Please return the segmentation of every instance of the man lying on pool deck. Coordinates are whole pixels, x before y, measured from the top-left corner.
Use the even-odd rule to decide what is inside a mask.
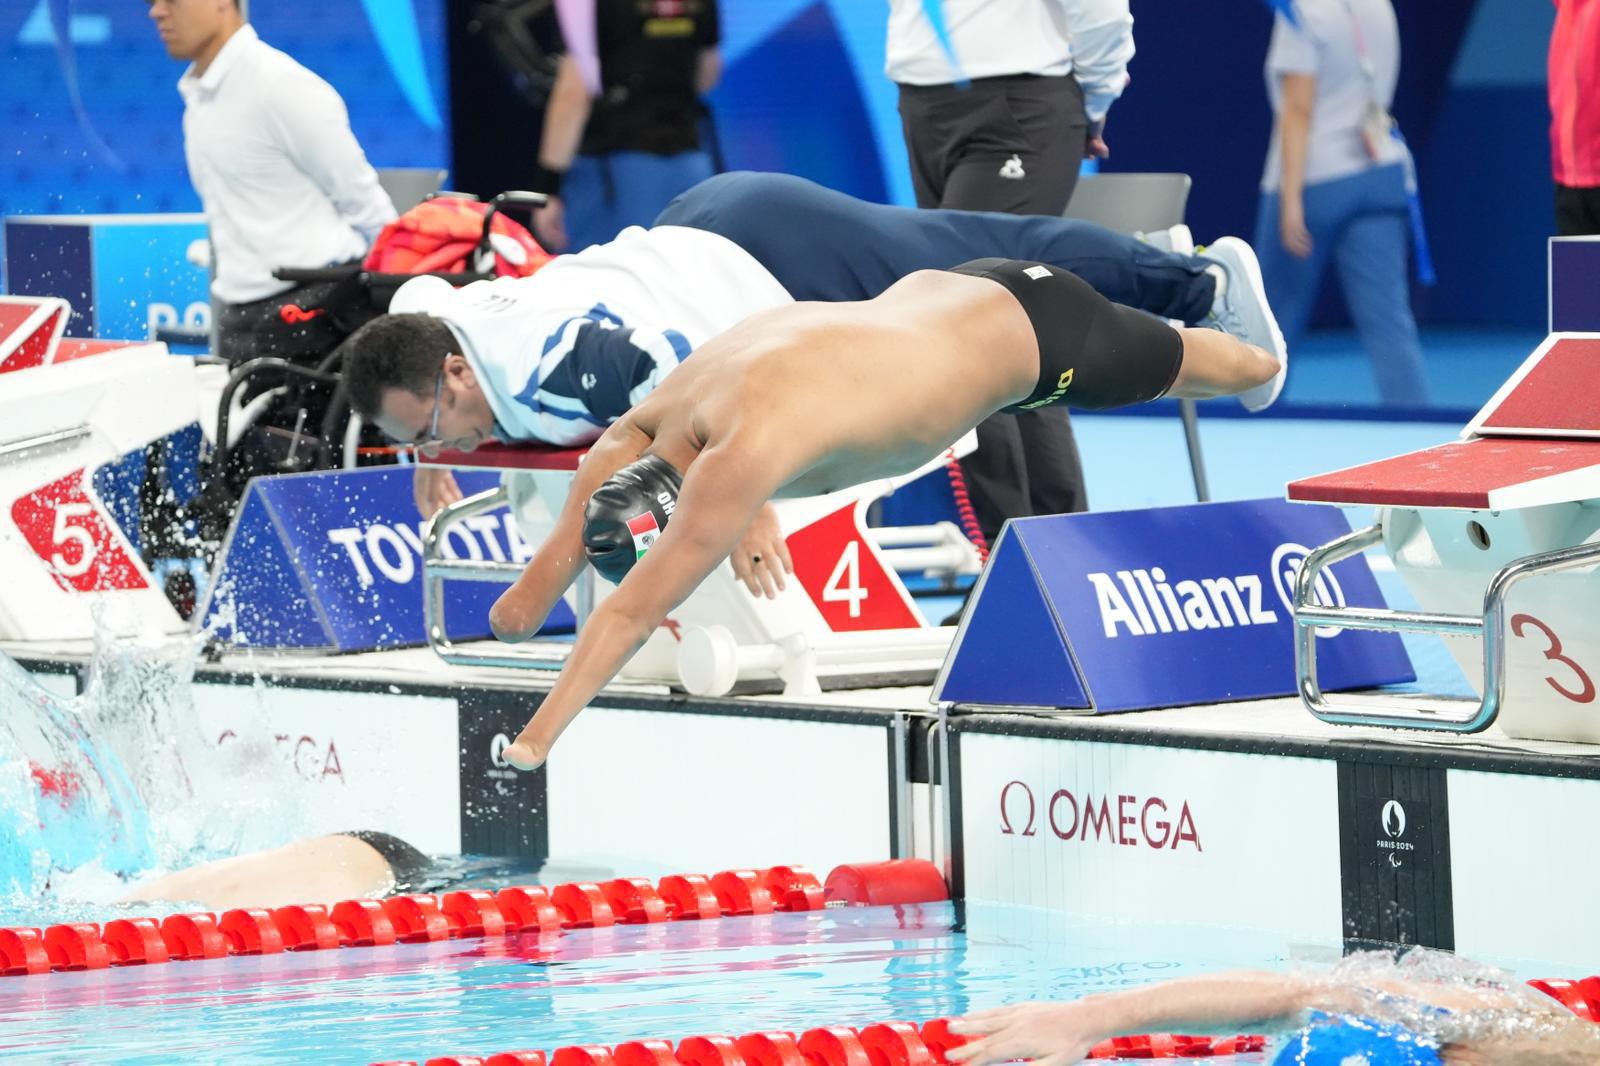
[[[992,256],[1041,262],[1076,273],[1109,300],[1190,324],[1214,325],[1283,357],[1281,338],[1265,298],[1253,251],[1238,238],[1221,238],[1200,256],[1178,255],[1082,220],[903,208],[867,203],[786,174],[731,173],[702,182],[671,203],[651,230],[631,228],[610,243],[554,260],[530,277],[478,283],[456,291],[437,277],[417,277],[397,291],[390,310],[355,334],[344,346],[344,376],[355,409],[398,441],[464,449],[488,439],[586,445],[706,341],[754,313],[797,300],[852,301],[871,299],[910,273]],[[1052,439],[1014,491],[980,493],[975,502],[986,527],[1053,501],[1053,509],[1072,509],[1069,499],[1040,481],[1044,469],[1077,462],[1069,432]],[[784,581],[786,550],[770,511],[752,529],[734,572],[755,593],[775,594]],[[425,517],[462,496],[448,468],[418,467],[413,491]],[[1010,445],[1002,441],[984,469],[1003,459]]]
[[[533,635],[587,560],[620,587],[588,618],[553,689],[504,756],[521,770],[540,766],[563,729],[638,649],[663,619],[733,550],[769,497],[818,495],[913,470],[995,411],[1063,404],[1094,410],[1144,403],[1165,395],[1199,398],[1236,394],[1250,407],[1280,390],[1285,366],[1265,351],[1214,329],[1173,328],[1157,318],[1109,302],[1072,274],[1040,264],[989,258],[944,271],[916,272],[870,302],[797,304],[757,314],[709,342],[607,430],[582,462],[556,526],[523,573],[491,609],[490,624],[502,640],[519,641]]]

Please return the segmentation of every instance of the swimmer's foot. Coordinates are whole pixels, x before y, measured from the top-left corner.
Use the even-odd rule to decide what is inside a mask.
[[[1203,325],[1219,329],[1267,352],[1279,363],[1278,373],[1270,380],[1237,396],[1243,406],[1252,413],[1266,409],[1278,399],[1286,379],[1288,354],[1282,333],[1268,303],[1257,257],[1247,242],[1235,237],[1223,237],[1199,252],[1200,257],[1216,263],[1225,275],[1212,309]]]

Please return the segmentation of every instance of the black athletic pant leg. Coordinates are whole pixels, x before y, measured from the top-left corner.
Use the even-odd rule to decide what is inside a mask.
[[[1075,187],[1087,144],[1088,125],[1081,89],[1073,77],[1022,76],[977,79],[966,86],[900,86],[899,107],[919,206],[1059,216],[1064,212]]]
[[[1555,211],[1558,235],[1565,236],[1600,235],[1600,188],[1580,188],[1557,185],[1555,189]]]
[[[1072,78],[1018,77],[975,80],[970,86],[900,87],[900,109],[919,206],[1060,216],[1069,201],[1088,140],[1080,86]],[[977,427],[979,449],[960,461],[984,535],[993,543],[1006,519],[1037,514],[1078,512],[1088,509],[1082,465],[1066,409],[1058,406],[992,416]],[[1054,446],[1029,450],[1028,444],[1046,441]]]

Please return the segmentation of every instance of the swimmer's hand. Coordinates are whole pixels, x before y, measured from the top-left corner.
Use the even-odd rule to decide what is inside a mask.
[[[420,465],[415,468],[413,486],[414,498],[420,514],[425,519],[431,518],[444,507],[462,499],[463,495],[449,468]]]
[[[502,757],[506,762],[519,771],[528,772],[536,769],[544,763],[548,756],[548,749],[528,738],[526,729],[515,741],[503,750]]]
[[[1091,999],[1061,1003],[1030,1003],[972,1013],[953,1021],[950,1026],[951,1032],[976,1039],[946,1052],[947,1058],[953,1062],[976,1066],[1028,1059],[1037,1066],[1067,1066],[1080,1062],[1106,1034],[1104,1018]]]
[[[785,589],[785,574],[794,574],[793,563],[774,507],[769,503],[761,508],[729,558],[736,578],[745,584],[753,596],[776,599],[779,592]]]

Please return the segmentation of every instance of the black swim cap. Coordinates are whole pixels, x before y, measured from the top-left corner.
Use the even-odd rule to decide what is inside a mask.
[[[616,472],[592,494],[585,508],[583,541],[588,561],[603,578],[618,584],[660,534],[674,510],[682,481],[679,471],[659,456],[647,455]]]

